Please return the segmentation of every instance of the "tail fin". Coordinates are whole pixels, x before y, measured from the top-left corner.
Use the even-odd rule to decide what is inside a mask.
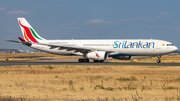
[[[39,36],[36,32],[26,20],[25,18],[17,18],[21,29],[23,35],[26,42],[31,41],[32,42],[39,43],[39,41],[45,40],[45,39]]]

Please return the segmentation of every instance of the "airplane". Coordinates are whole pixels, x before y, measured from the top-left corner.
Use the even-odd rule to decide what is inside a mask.
[[[37,33],[26,20],[25,18],[17,18],[18,22],[24,38],[18,37],[20,41],[8,40],[5,41],[16,42],[25,45],[34,49],[49,53],[61,55],[69,55],[74,56],[72,55],[79,56],[84,56],[77,61],[80,62],[89,62],[89,59],[91,59],[95,62],[104,62],[109,57],[111,57],[115,59],[127,60],[131,59],[132,56],[158,56],[157,63],[160,63],[161,61],[160,59],[162,55],[165,55],[173,52],[179,49],[170,42],[162,40],[154,39],[103,39],[99,40],[95,39],[87,40],[73,40],[75,39],[69,40],[48,40],[43,38],[38,34]]]

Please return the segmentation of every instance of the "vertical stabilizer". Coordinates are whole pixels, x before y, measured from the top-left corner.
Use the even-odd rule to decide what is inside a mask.
[[[45,40],[45,39],[38,35],[36,32],[26,20],[25,18],[17,18],[21,29],[23,35],[26,42],[27,41],[28,42],[29,41],[33,42],[38,43],[43,40]]]

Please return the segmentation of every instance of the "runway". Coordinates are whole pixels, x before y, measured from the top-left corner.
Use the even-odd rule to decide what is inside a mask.
[[[33,60],[17,61],[0,61],[0,66],[6,66],[21,65],[142,65],[147,66],[145,65],[150,66],[180,66],[180,63],[144,63],[128,62],[109,62],[99,63],[95,63],[91,61],[88,63],[81,63],[77,62],[77,59],[58,59],[56,60]]]

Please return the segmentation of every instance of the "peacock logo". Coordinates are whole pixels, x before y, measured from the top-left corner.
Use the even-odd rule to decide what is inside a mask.
[[[23,26],[24,32],[23,30],[24,37],[26,41],[31,41],[36,43],[40,43],[36,40],[38,39],[39,40],[43,40],[39,37],[38,36],[32,28],[28,27],[25,26],[21,24],[20,20],[19,19],[19,23],[22,28]]]
[[[96,52],[96,57],[100,58],[98,57],[100,57]]]

